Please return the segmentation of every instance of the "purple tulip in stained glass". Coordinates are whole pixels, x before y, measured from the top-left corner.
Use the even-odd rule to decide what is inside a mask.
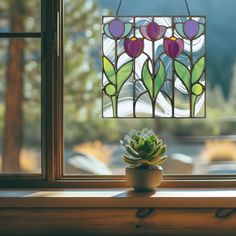
[[[147,40],[155,41],[159,39],[164,35],[166,31],[166,27],[165,26],[161,26],[155,22],[151,22],[146,26],[140,27],[140,31],[144,38],[149,39]]]
[[[199,30],[199,26],[198,22],[197,22],[193,20],[187,20],[184,24],[183,30],[186,36],[191,39],[192,38],[196,36]]]
[[[112,20],[109,24],[109,30],[111,34],[114,38],[118,38],[122,36],[124,32],[125,28],[125,26],[124,22],[118,19],[116,19]]]
[[[175,58],[179,56],[182,52],[184,48],[184,41],[181,39],[180,38],[178,39],[174,37],[170,37],[172,38],[166,38],[164,41],[164,47],[166,54],[170,57],[174,59]]]
[[[156,39],[159,34],[160,28],[160,27],[157,23],[153,22],[150,22],[147,26],[147,32],[148,36],[152,39]]]
[[[130,38],[126,38],[124,42],[124,45],[125,51],[130,57],[135,58],[139,56],[142,52],[144,47],[144,44],[143,39],[134,37]]]

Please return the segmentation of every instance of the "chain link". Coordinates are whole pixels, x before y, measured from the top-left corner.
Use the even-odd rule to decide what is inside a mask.
[[[122,2],[122,0],[120,0],[119,3],[116,13],[116,16],[118,16],[119,12]]]

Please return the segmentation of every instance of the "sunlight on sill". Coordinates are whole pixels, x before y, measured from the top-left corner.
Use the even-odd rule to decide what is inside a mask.
[[[113,189],[109,190],[99,189],[94,189],[90,190],[86,189],[79,190],[59,190],[37,191],[30,191],[8,190],[10,191],[2,190],[0,192],[0,197],[19,198],[116,198],[160,198],[187,198],[185,197],[192,198],[205,198],[226,197],[236,197],[236,190],[213,189],[209,190],[201,189],[157,189],[156,191],[144,192],[136,192],[132,190],[128,189]]]

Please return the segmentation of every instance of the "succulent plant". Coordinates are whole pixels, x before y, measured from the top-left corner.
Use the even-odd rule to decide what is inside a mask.
[[[163,163],[166,159],[167,157],[165,154],[167,148],[154,132],[155,131],[145,128],[141,130],[131,130],[126,136],[125,134],[124,140],[120,141],[122,146],[124,147],[125,152],[126,153],[122,155],[122,159],[129,164],[130,164],[136,167],[141,167],[148,168],[151,166],[159,165]]]

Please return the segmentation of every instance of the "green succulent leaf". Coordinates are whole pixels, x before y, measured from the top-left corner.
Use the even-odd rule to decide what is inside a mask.
[[[161,157],[164,153],[165,155],[166,149],[167,151],[167,146],[165,145],[164,144],[161,148],[159,153],[158,153]]]
[[[163,164],[161,163],[165,162],[168,157],[166,154],[165,156],[164,156],[159,160],[159,164]]]
[[[129,164],[137,164],[139,160],[142,160],[140,159],[134,159],[126,155],[124,155],[123,154],[122,159]]]
[[[136,141],[132,140],[130,142],[130,146],[136,151],[138,151],[139,147]]]
[[[193,68],[192,75],[192,84],[193,84],[198,81],[201,77],[204,71],[205,65],[205,57],[201,57],[195,64]]]
[[[115,69],[113,65],[107,57],[103,56],[103,69],[107,78],[111,83],[115,84],[116,82],[116,74]]]
[[[156,161],[149,161],[148,164],[151,165],[159,165],[163,163],[167,158],[167,156],[164,156],[160,158],[158,160],[158,157]]]
[[[155,156],[154,158],[148,160],[148,162],[153,163],[154,163],[158,162],[161,158],[161,156],[157,155],[159,156]]]
[[[162,143],[159,144],[159,145],[155,147],[154,151],[148,154],[145,158],[145,159],[150,160],[154,159],[163,155],[166,151],[166,145],[162,146]]]
[[[125,145],[126,149],[128,153],[135,157],[139,157],[139,153],[134,150],[133,148],[128,145]]]
[[[151,131],[152,130],[150,130],[146,127],[142,129],[141,132],[143,133],[147,133]]]
[[[143,158],[144,160],[146,156],[147,158],[148,153],[143,150],[142,150],[140,151],[139,151],[138,155],[139,153],[139,157]]]
[[[133,136],[133,139],[137,142],[139,142],[141,140],[141,136],[140,136],[136,134]]]
[[[132,73],[133,67],[133,61],[130,61],[126,63],[122,66],[120,68],[117,73],[117,85],[118,91],[120,91],[122,87],[129,78]]]
[[[155,79],[154,86],[154,97],[156,97],[157,96],[159,91],[160,91],[160,89],[164,82],[166,74],[165,76],[165,70],[163,62],[160,59],[160,63],[158,72]]]
[[[157,144],[158,140],[157,135],[156,137],[153,133],[149,138],[150,140],[156,144]]]
[[[158,143],[155,147],[155,148],[151,154],[153,156],[157,156],[155,155],[159,154],[160,150],[162,146],[162,141],[158,141]]]
[[[152,75],[149,69],[148,64],[149,59],[147,59],[144,64],[142,70],[142,78],[143,82],[147,89],[150,96],[151,97],[153,97],[152,86],[153,88]]]
[[[130,144],[130,143],[132,139],[133,138],[128,135],[125,135],[124,140],[125,145],[126,144]]]
[[[150,142],[148,146],[148,149],[147,149],[149,153],[152,153],[155,149],[156,147],[156,143],[154,142]]]
[[[188,90],[189,90],[190,86],[190,74],[189,70],[185,65],[180,62],[176,60],[175,59],[174,64],[175,70],[177,75],[179,78],[183,83]]]

